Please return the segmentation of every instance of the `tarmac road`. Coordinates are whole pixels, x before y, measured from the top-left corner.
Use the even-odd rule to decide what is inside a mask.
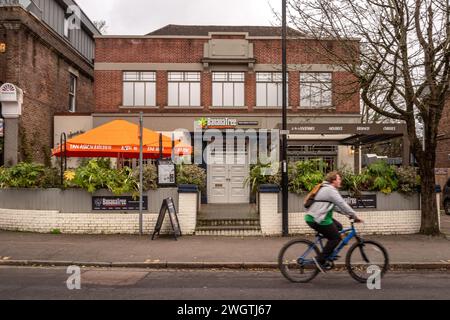
[[[81,270],[81,290],[68,290],[66,282],[69,276],[66,268],[0,267],[0,300],[20,299],[69,300],[104,299],[122,300],[133,299],[158,300],[291,300],[318,299],[322,300],[357,299],[369,300],[376,299],[404,299],[413,300],[417,299],[446,300],[450,299],[450,272],[403,272],[389,273],[382,281],[380,290],[370,290],[364,285],[358,284],[345,272],[335,272],[321,275],[309,284],[291,284],[275,271],[170,270],[120,269],[97,269],[89,268]]]

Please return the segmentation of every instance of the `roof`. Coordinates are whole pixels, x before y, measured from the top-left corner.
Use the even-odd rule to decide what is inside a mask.
[[[260,37],[281,37],[282,27],[266,26],[229,26],[207,25],[173,25],[171,24],[147,34],[149,36],[208,36],[210,32],[231,33],[245,32],[249,33],[249,36]],[[296,36],[298,37],[305,36],[305,34],[291,28],[288,28],[288,36]]]

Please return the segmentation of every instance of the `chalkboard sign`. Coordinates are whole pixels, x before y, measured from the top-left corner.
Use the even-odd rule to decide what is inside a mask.
[[[153,241],[156,235],[156,234],[160,234],[161,229],[167,212],[168,212],[174,234],[175,240],[177,240],[177,238],[182,236],[181,230],[173,198],[168,198],[163,201],[162,205],[154,232],[152,236]]]

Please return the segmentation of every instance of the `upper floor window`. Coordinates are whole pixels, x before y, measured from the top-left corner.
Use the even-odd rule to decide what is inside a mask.
[[[123,105],[133,107],[141,107],[156,106],[156,72],[123,72]]]
[[[300,87],[301,107],[310,108],[321,108],[332,107],[332,73],[300,73]]]
[[[276,72],[258,72],[256,75],[256,92],[257,98],[256,107],[282,107],[283,99],[282,73]]]
[[[222,107],[241,107],[245,106],[245,72],[213,72],[213,106]]]
[[[65,18],[64,21],[64,36],[67,38],[69,38],[69,22],[67,18]]]
[[[76,101],[77,81],[77,77],[71,73],[70,72],[69,87],[69,103],[68,110],[73,113],[76,112]]]
[[[168,102],[169,106],[197,107],[201,105],[201,76],[200,72],[169,72],[168,77]]]

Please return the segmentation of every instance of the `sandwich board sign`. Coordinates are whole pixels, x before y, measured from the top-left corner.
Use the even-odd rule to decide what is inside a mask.
[[[166,214],[170,215],[169,216],[175,240],[177,240],[177,238],[182,236],[181,230],[173,198],[168,198],[163,201],[159,215],[152,238],[153,241],[157,233],[159,236]]]

